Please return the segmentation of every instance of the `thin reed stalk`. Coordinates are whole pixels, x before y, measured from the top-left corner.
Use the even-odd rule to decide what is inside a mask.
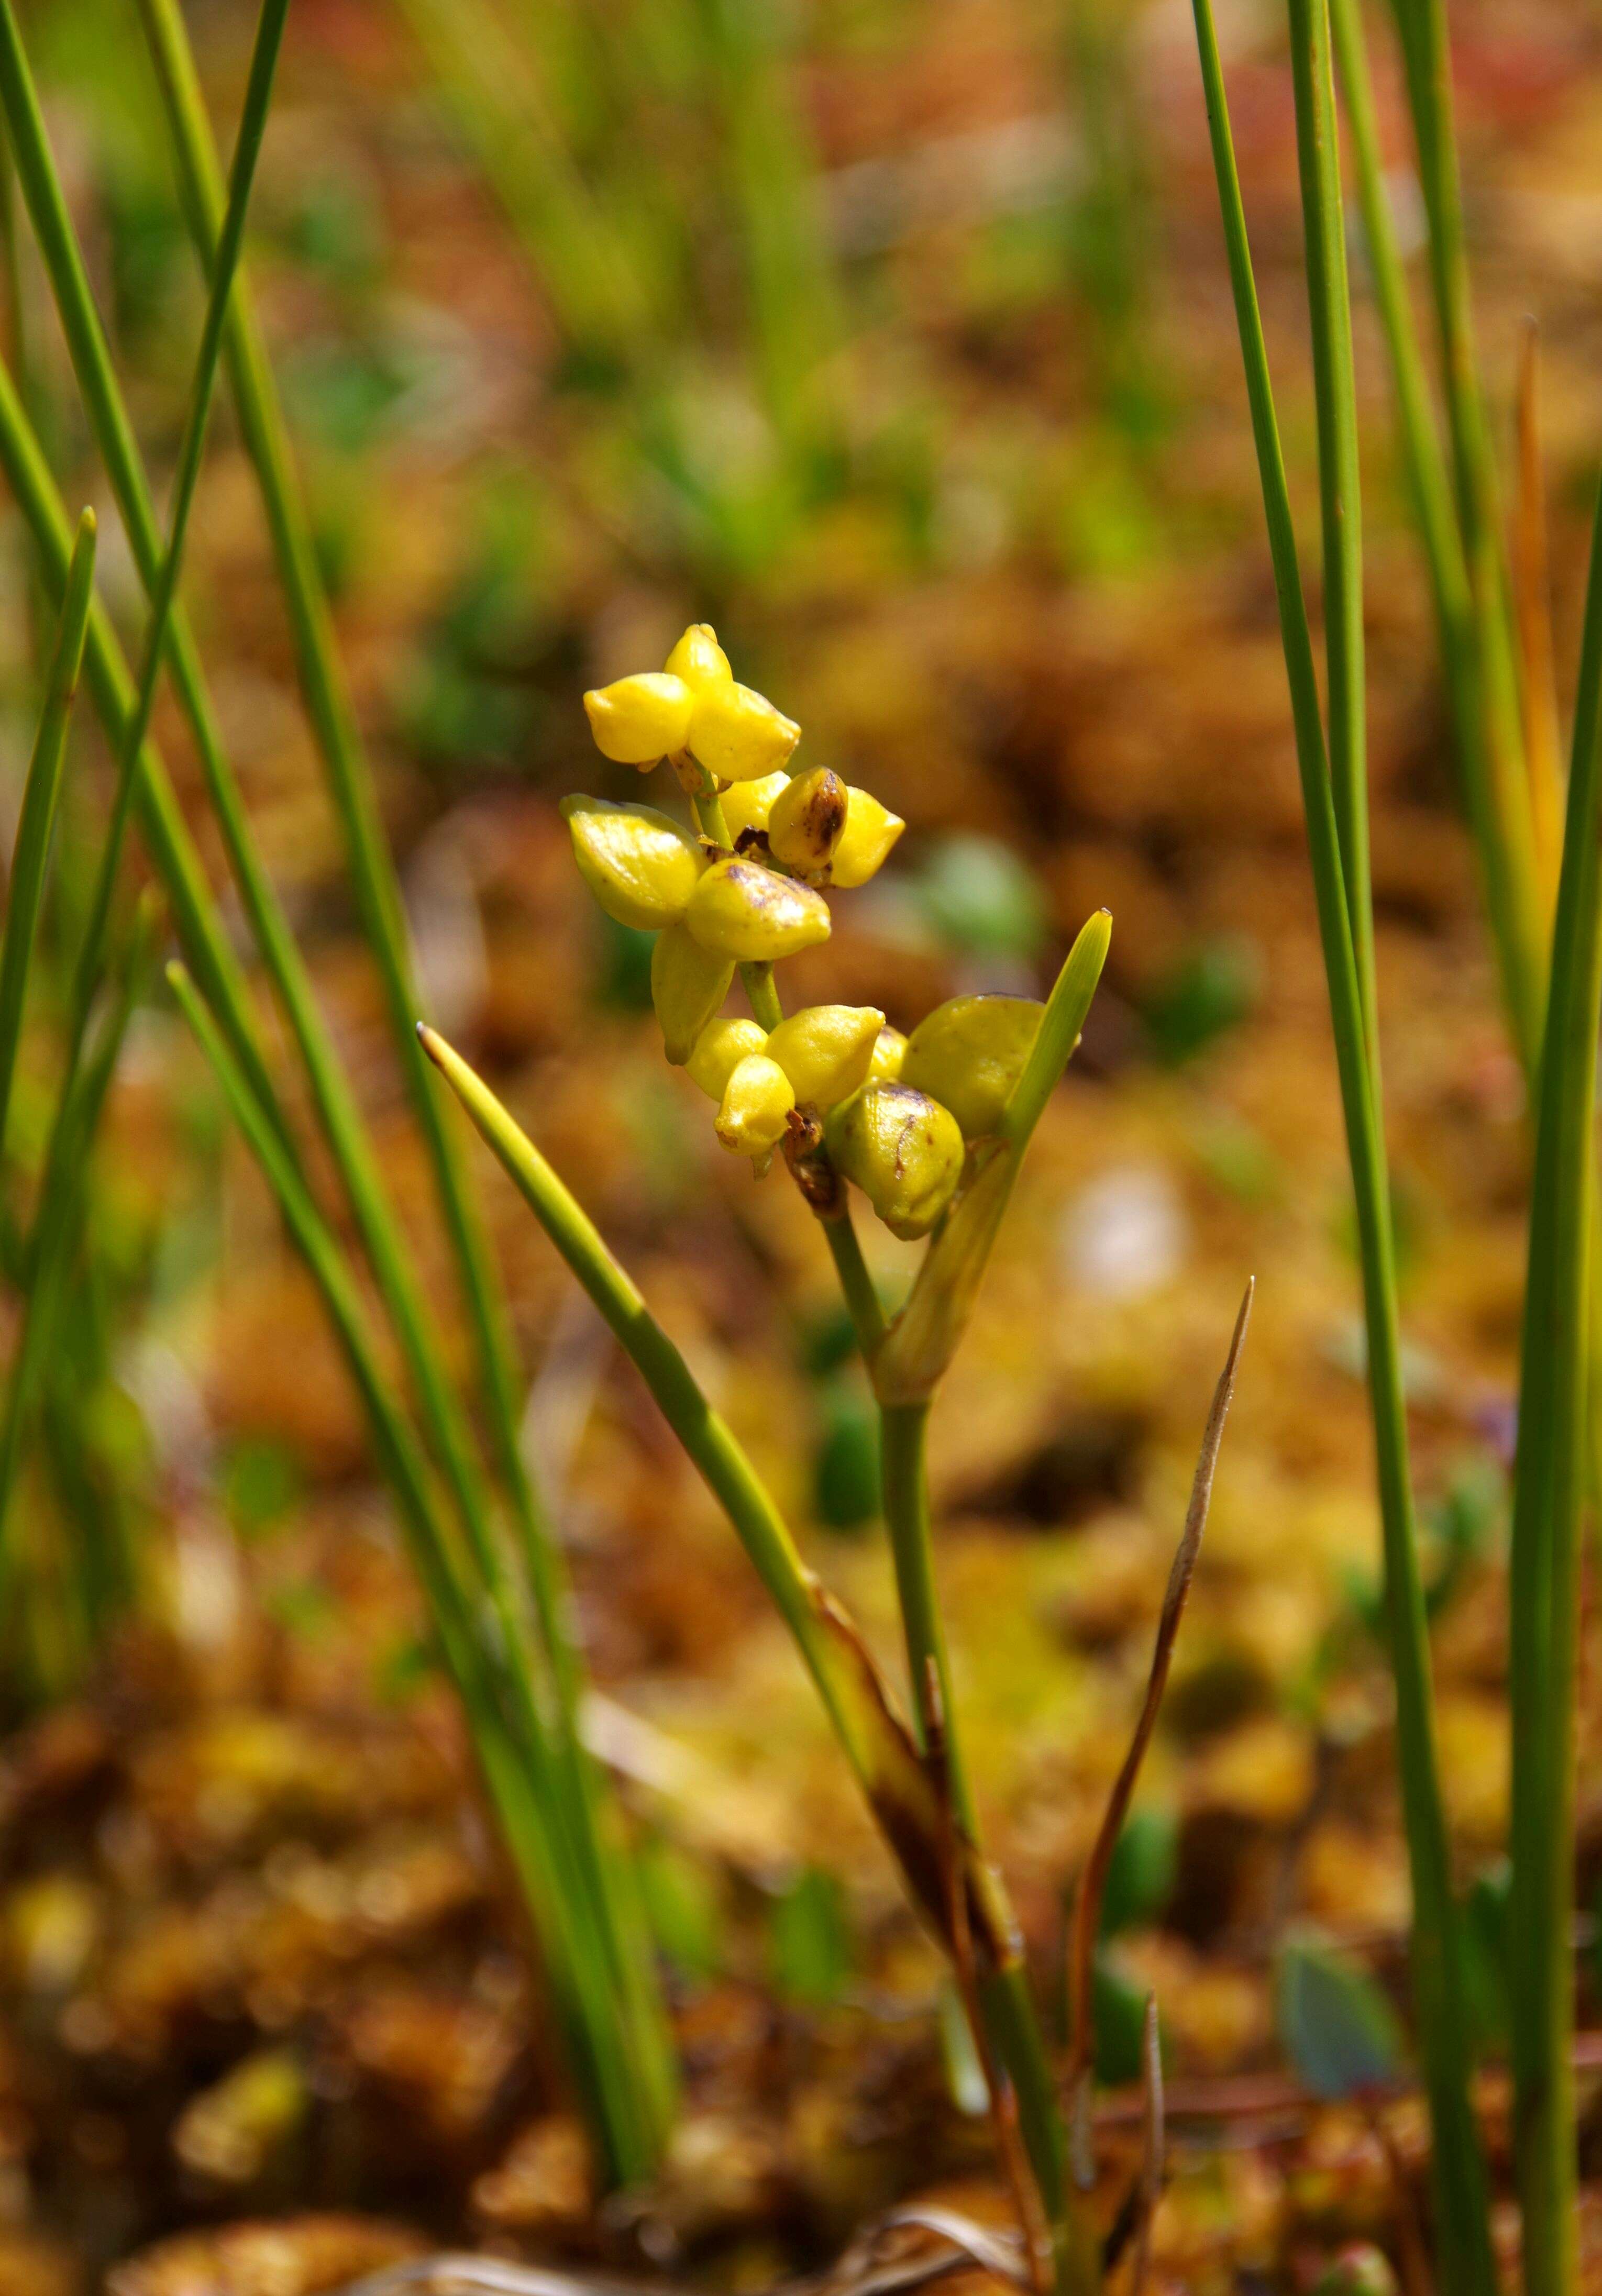
[[[1376,1064],[1370,1057],[1311,644],[1211,0],[1193,0],[1199,57],[1275,578],[1358,1224],[1384,1563],[1388,1641],[1397,1702],[1398,1755],[1414,1898],[1412,1968],[1416,2013],[1434,2136],[1434,2165],[1443,2284],[1464,2296],[1492,2296],[1496,2284],[1483,2147],[1469,2095],[1466,1999],[1434,1733],[1430,1660],[1410,1482],[1388,1181]]]
[[[86,509],[78,523],[45,685],[45,701],[25,783],[12,857],[4,931],[0,938],[0,1154],[4,1150],[29,972],[44,890],[68,732],[82,661],[94,588],[96,526],[93,512]]]
[[[1532,1077],[1539,1054],[1547,960],[1535,832],[1504,627],[1499,640],[1467,555],[1450,467],[1441,439],[1386,184],[1360,0],[1328,0],[1371,279],[1391,370],[1401,443],[1430,576],[1464,796],[1482,880],[1509,1029],[1527,1077]]]
[[[590,1991],[602,2016],[586,2047],[630,2060],[630,2076],[611,2081],[618,2126],[604,2136],[614,2175],[641,2174],[654,2156],[672,2088],[672,2064],[644,1922],[601,1782],[577,1732],[578,1665],[563,1633],[546,1634],[543,1654],[530,1646],[469,1423],[445,1370],[434,1324],[389,1201],[376,1157],[283,910],[265,870],[219,734],[195,649],[180,610],[173,615],[169,658],[246,914],[305,1065],[316,1109],[418,1394],[430,1440],[444,1466],[509,1650],[519,1653],[530,1760],[544,1761],[549,1822],[571,1836],[579,1889],[591,1907],[581,1948],[605,1954],[612,1966],[610,1992]],[[160,550],[151,497],[53,161],[9,1],[0,7],[0,92],[17,141],[23,184],[85,398],[144,580],[154,586]],[[47,477],[21,422],[0,406],[0,447],[26,481],[25,506],[47,552],[57,520]],[[548,1540],[530,1566],[543,1628],[562,1622],[566,1593]],[[272,1110],[271,1088],[250,1026],[234,1014],[226,1032],[235,1059],[248,1063],[255,1096]],[[115,686],[113,641],[96,657],[91,626],[91,666]],[[326,640],[321,696],[339,701],[338,672]],[[193,930],[184,937],[200,973],[209,951]],[[241,290],[236,281],[229,330],[236,333]],[[207,978],[207,1001],[231,1019]],[[283,1145],[289,1137],[280,1111],[273,1119]],[[557,1988],[570,1981],[558,1966],[550,1972]],[[546,1759],[538,1742],[548,1734],[555,1748]],[[542,1681],[547,1695],[538,1708],[533,1696]]]
[[[1510,1574],[1512,1742],[1512,1990],[1516,2156],[1523,2218],[1523,2265],[1525,2296],[1568,2296],[1578,2285],[1577,2136],[1573,2067],[1576,1667],[1580,1612],[1580,1521],[1585,1483],[1590,1324],[1588,1300],[1595,1197],[1597,1041],[1602,1009],[1602,494],[1599,497],[1587,598],[1538,1112],[1522,1356]]]

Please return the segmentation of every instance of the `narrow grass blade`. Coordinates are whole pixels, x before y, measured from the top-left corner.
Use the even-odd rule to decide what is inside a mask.
[[[540,1807],[551,1782],[529,1765],[539,1749],[529,1737],[514,1669],[506,1668],[502,1637],[484,1611],[444,1515],[436,1487],[404,1408],[387,1378],[348,1261],[294,1163],[272,1133],[183,969],[168,967],[168,979],[313,1276],[362,1398],[379,1461],[397,1499],[411,1554],[523,1878],[547,1968],[563,1975],[574,1990],[576,2007],[558,1992],[571,2057],[600,2128],[612,2133],[637,2128],[640,2103],[627,2093],[633,2073],[628,2061],[593,2047],[594,2034],[604,2025],[607,1975],[588,1933],[584,1875]]]
[[[422,1399],[431,1441],[446,1468],[513,1648],[522,1643],[471,1432],[442,1363],[433,1328],[382,1185],[377,1161],[287,922],[264,868],[219,737],[197,656],[181,613],[174,612],[169,667],[195,735],[202,768],[245,910],[308,1071],[316,1104]],[[661,2006],[653,1977],[649,1938],[595,1766],[577,1734],[578,1667],[565,1628],[565,1586],[554,1549],[534,1538],[532,1503],[524,1483],[518,1495],[519,1521],[558,1696],[554,1714],[563,1797],[592,1875],[594,1928],[616,1959],[617,1999],[631,2033],[638,2075],[628,2094],[649,2103],[659,2130],[670,2104],[674,2075]],[[161,554],[151,499],[56,176],[7,0],[0,87],[29,162],[24,181],[86,399],[147,588],[157,583]],[[308,681],[325,733],[333,717],[355,738],[330,644],[308,660]],[[304,521],[291,517],[283,536],[315,599],[316,578]],[[50,525],[45,484],[35,470],[35,529]],[[618,2146],[628,2176],[642,2165],[630,2138]],[[231,327],[239,324],[243,287],[236,280]],[[249,1049],[230,1028],[230,1046],[242,1060]],[[424,1113],[439,1124],[431,1095]],[[407,1053],[417,1062],[407,1025]],[[194,135],[208,135],[201,113]]]
[[[0,1149],[3,1152],[22,1021],[24,999],[45,882],[68,729],[81,665],[93,594],[96,529],[93,511],[85,510],[75,539],[53,652],[47,673],[45,698],[25,785],[13,850],[0,955]]]
[[[0,1587],[6,1583],[10,1568],[7,1525],[21,1460],[37,1403],[40,1377],[53,1343],[72,1250],[81,1221],[85,1171],[131,1012],[148,982],[154,933],[153,909],[143,903],[131,949],[122,970],[122,988],[99,1033],[86,1044],[86,1053],[58,1106],[46,1155],[37,1212],[29,1245],[28,1283],[0,1430]]]
[[[1586,608],[1537,1126],[1522,1358],[1511,1558],[1511,1633],[1513,1898],[1511,1917],[1516,2152],[1523,2218],[1524,2285],[1529,2296],[1567,2296],[1578,2284],[1572,1925],[1574,1881],[1576,1654],[1581,1609],[1579,1523],[1584,1494],[1590,1330],[1587,1289],[1594,1208],[1596,1047],[1602,1004],[1602,512],[1600,494]]]
[[[1250,1279],[1241,1302],[1224,1365],[1215,1387],[1195,1474],[1186,1520],[1164,1595],[1145,1694],[1131,1740],[1114,1783],[1080,1882],[1069,1948],[1068,1989],[1071,2056],[1067,2076],[1072,2110],[1074,2088],[1089,2070],[1092,2051],[1092,1988],[1095,1954],[1105,1880],[1157,1719],[1205,1527],[1218,1460],[1254,1295],[1255,1279]]]
[[[661,2142],[672,2114],[677,2081],[664,2012],[653,1976],[648,1931],[631,1877],[617,1853],[602,1784],[577,1729],[581,1684],[565,1570],[519,1446],[521,1382],[507,1309],[431,1075],[413,1034],[416,1004],[405,913],[371,773],[335,645],[331,616],[265,348],[242,277],[234,285],[226,345],[240,423],[261,488],[309,716],[343,830],[366,935],[382,978],[397,1046],[430,1156],[474,1333],[496,1466],[512,1501],[513,1521],[556,1695],[554,1717],[563,1768],[601,1876],[596,1916],[612,1946],[634,2037],[639,2095]],[[141,0],[141,10],[167,112],[185,212],[204,263],[214,264],[221,197],[217,159],[181,16],[171,0]],[[310,1067],[309,996],[296,986],[287,937],[259,898],[257,913],[274,933],[280,994],[294,994],[301,1019],[291,1018]],[[333,1089],[325,1062],[320,1100],[331,1123]],[[463,1469],[459,1455],[451,1472],[460,1492]],[[437,1410],[432,1412],[437,1439],[446,1439]],[[390,1277],[391,1312],[399,1296]],[[368,1248],[383,1245],[370,1228]]]
[[[203,455],[222,343],[226,312],[242,246],[247,211],[267,118],[289,0],[262,0],[237,138],[227,205],[195,365],[175,478],[169,535],[153,592],[134,710],[124,734],[112,812],[74,980],[72,1031],[74,1057],[98,979],[144,740],[149,730]]]
[[[1532,1077],[1539,1053],[1547,959],[1532,822],[1509,657],[1475,593],[1446,455],[1441,442],[1386,183],[1360,0],[1328,0],[1372,283],[1391,368],[1401,446],[1428,565],[1468,819],[1475,847],[1510,1031],[1527,1076]]]
[[[1519,644],[1525,757],[1530,782],[1538,866],[1548,906],[1554,906],[1561,859],[1564,783],[1551,622],[1550,585],[1540,401],[1540,337],[1535,320],[1528,318],[1522,337],[1516,407],[1518,455],[1514,528],[1514,594]]]
[[[1385,1570],[1387,1626],[1397,1702],[1398,1752],[1414,1895],[1413,1976],[1417,2022],[1434,2128],[1437,2214],[1445,2284],[1468,2296],[1495,2296],[1485,2165],[1469,2092],[1466,2005],[1434,1734],[1430,1658],[1413,1513],[1386,1166],[1375,1072],[1367,1053],[1361,1001],[1295,540],[1211,1],[1193,0],[1198,50],[1276,585],[1358,1222]]]
[[[1289,0],[1289,24],[1319,440],[1329,764],[1352,944],[1370,1056],[1377,1063],[1376,1004],[1368,839],[1361,493],[1346,240],[1327,0]]]

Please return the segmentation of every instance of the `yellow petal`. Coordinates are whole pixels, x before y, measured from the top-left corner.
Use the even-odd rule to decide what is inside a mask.
[[[781,714],[764,696],[731,680],[704,685],[695,693],[687,745],[700,763],[722,780],[735,782],[767,775],[785,764],[800,738],[800,727]]]
[[[563,800],[561,809],[569,825],[579,865],[602,908],[621,924],[652,931],[672,924],[684,914],[706,865],[704,854],[688,832],[653,808],[619,806],[602,799],[577,794]]]
[[[686,685],[698,692],[708,685],[732,681],[730,664],[711,625],[698,624],[688,627],[674,647],[664,666],[666,671],[681,678]]]
[[[858,1089],[867,1080],[884,1014],[875,1009],[832,1004],[803,1009],[781,1023],[768,1037],[767,1054],[785,1070],[794,1089],[796,1103],[826,1110]]]
[[[716,1015],[731,985],[733,962],[702,948],[681,921],[661,931],[652,953],[651,984],[653,1007],[663,1035],[665,1054],[670,1064],[686,1064],[702,1032]]]
[[[584,703],[596,744],[610,760],[645,767],[686,747],[694,703],[693,691],[682,678],[664,673],[640,673],[585,693]]]
[[[911,1241],[930,1232],[951,1199],[961,1175],[965,1156],[964,1139],[953,1116],[935,1101],[901,1084],[870,1083],[833,1111],[826,1127],[826,1145],[838,1168],[861,1189],[879,1217],[897,1237]]]
[[[832,858],[831,881],[838,888],[853,889],[866,883],[875,874],[904,830],[905,822],[887,810],[871,792],[850,785],[845,825]]]
[[[718,1139],[731,1152],[754,1157],[767,1154],[785,1137],[788,1116],[794,1104],[794,1091],[781,1067],[760,1052],[743,1058],[730,1073],[715,1124]]]
[[[691,1078],[709,1097],[721,1102],[730,1076],[742,1059],[764,1051],[768,1035],[753,1019],[728,1018],[711,1021],[695,1043],[686,1067]]]
[[[770,852],[786,866],[810,875],[828,867],[847,824],[848,794],[846,785],[829,768],[818,767],[793,777],[773,801],[767,824]]]
[[[1045,1008],[1036,1000],[996,995],[971,995],[952,998],[927,1015],[909,1037],[901,1068],[901,1081],[938,1099],[955,1116],[965,1138],[973,1139],[996,1130],[1010,1092],[1023,1070]]]

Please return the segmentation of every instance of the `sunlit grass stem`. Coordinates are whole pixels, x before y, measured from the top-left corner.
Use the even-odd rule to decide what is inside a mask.
[[[1579,2284],[1575,2097],[1573,2069],[1576,1663],[1581,1604],[1579,1528],[1585,1486],[1589,1317],[1587,1295],[1595,1198],[1597,1040],[1602,1013],[1602,494],[1598,498],[1553,945],[1552,982],[1540,1073],[1521,1369],[1511,1556],[1512,1850],[1511,1960],[1516,2154],[1523,2219],[1524,2286],[1527,2296],[1570,2296]]]
[[[74,543],[53,653],[47,668],[45,700],[26,780],[12,851],[3,935],[0,939],[0,1152],[4,1149],[29,976],[45,885],[69,726],[81,666],[94,590],[96,525],[93,511],[84,511]]]
[[[1375,1075],[1368,1047],[1314,662],[1211,0],[1192,0],[1212,150],[1274,571],[1358,1223],[1384,1561],[1387,1631],[1397,1704],[1398,1759],[1414,1898],[1412,1964],[1417,2026],[1433,2123],[1436,2218],[1444,2284],[1456,2296],[1495,2296],[1485,2163],[1470,2095],[1467,2005],[1434,1732],[1430,1659],[1410,1484],[1387,1169]]]

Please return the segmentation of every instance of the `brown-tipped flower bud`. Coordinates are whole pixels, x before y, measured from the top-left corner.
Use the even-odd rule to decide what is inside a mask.
[[[722,795],[721,807],[731,845],[737,845],[742,833],[748,830],[767,832],[774,800],[791,785],[791,776],[782,770],[758,778],[733,783]]]
[[[878,1031],[870,1063],[867,1080],[891,1082],[900,1079],[908,1041],[902,1032],[886,1025]]]
[[[769,849],[776,860],[807,876],[819,874],[827,868],[847,824],[847,786],[829,768],[818,767],[792,777],[772,803],[768,822]]]
[[[686,915],[689,930],[706,949],[743,962],[765,962],[781,958],[827,939],[831,929],[828,906],[817,892],[777,873],[756,861],[735,857],[715,862],[700,880]]]
[[[586,795],[572,795],[562,800],[561,810],[567,819],[579,866],[603,909],[621,924],[652,931],[673,924],[685,913],[706,865],[704,854],[689,832],[661,812],[645,806],[624,806]]]
[[[724,781],[734,782],[763,776],[785,765],[800,737],[800,727],[779,712],[763,695],[732,680],[704,685],[695,692],[688,739],[689,749],[702,766]]]
[[[662,1032],[666,1056],[670,1063],[682,1066],[687,1062],[700,1037],[716,1015],[732,983],[733,962],[703,948],[681,922],[666,928],[658,937],[652,953],[651,982],[653,1003]]]
[[[754,1020],[743,1018],[712,1020],[698,1038],[686,1062],[687,1073],[699,1088],[713,1100],[721,1101],[732,1071],[743,1058],[764,1052],[768,1035]]]
[[[733,682],[730,664],[711,625],[698,624],[687,627],[673,648],[664,666],[665,671],[682,679],[686,685],[697,692],[711,685]]]
[[[955,1116],[965,1138],[973,1139],[997,1129],[1006,1102],[1025,1065],[1045,1008],[1036,1000],[996,995],[970,995],[951,999],[927,1015],[909,1038],[901,1069],[901,1081],[940,1100]]]
[[[831,870],[832,883],[848,890],[867,883],[878,871],[905,828],[904,821],[889,811],[870,791],[850,785],[845,824],[834,853]]]
[[[664,673],[640,673],[585,693],[584,703],[596,744],[608,759],[646,768],[686,746],[695,701],[691,687],[679,676]]]
[[[908,1242],[929,1233],[949,1202],[960,1179],[965,1150],[956,1119],[936,1101],[900,1083],[870,1083],[833,1111],[826,1127],[826,1143],[837,1168],[859,1187],[892,1234]]]
[[[826,1111],[857,1090],[867,1078],[874,1049],[884,1016],[877,1009],[834,1004],[803,1009],[781,1023],[768,1037],[766,1053],[784,1069],[793,1087],[797,1103]]]
[[[752,1157],[767,1155],[785,1136],[789,1114],[794,1104],[794,1092],[782,1068],[763,1054],[756,1053],[741,1059],[729,1075],[715,1124],[718,1138],[731,1152]]]

